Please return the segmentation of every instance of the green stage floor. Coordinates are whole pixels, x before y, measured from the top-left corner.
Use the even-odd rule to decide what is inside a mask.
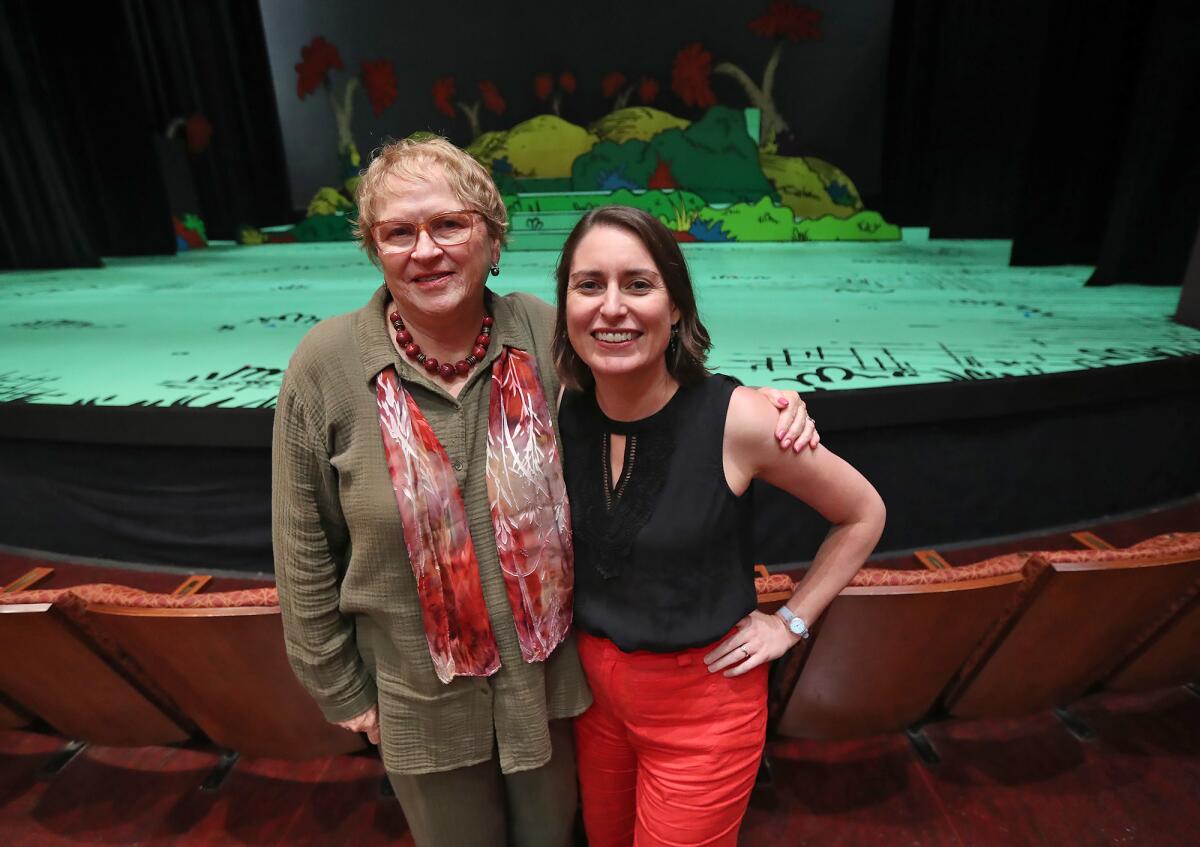
[[[710,364],[749,383],[792,385],[803,391],[868,388],[1053,373],[1200,354],[1200,332],[1171,322],[1180,289],[1137,286],[1082,288],[1090,268],[1008,268],[1008,241],[929,241],[925,230],[906,230],[902,242],[684,245],[697,285],[701,311],[715,342]],[[361,306],[379,282],[379,274],[352,244],[340,243],[213,247],[170,257],[108,260],[102,270],[0,273],[0,401],[70,404],[272,407],[289,354],[306,330],[321,318]],[[555,252],[506,253],[493,287],[500,293],[520,289],[551,299]]]

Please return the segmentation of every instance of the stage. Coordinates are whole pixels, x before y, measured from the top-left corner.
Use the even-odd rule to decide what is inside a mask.
[[[1179,289],[1139,286],[1084,288],[1088,267],[1010,268],[1008,241],[929,240],[926,231],[909,229],[900,243],[684,244],[705,321],[715,341],[710,364],[746,382],[796,388],[804,395],[828,445],[863,469],[886,497],[891,520],[881,549],[900,549],[1039,528],[1138,508],[1196,492],[1200,469],[1189,426],[1200,410],[1200,331],[1172,322]],[[223,244],[170,257],[107,260],[105,269],[0,274],[0,448],[3,458],[1,544],[128,560],[268,570],[269,449],[272,408],[289,354],[306,330],[322,318],[361,306],[381,279],[351,243],[244,246]],[[761,492],[760,558],[768,562],[794,562],[810,557],[820,533],[818,522],[769,491]],[[491,287],[500,293],[521,289],[552,300],[555,252],[510,251]]]

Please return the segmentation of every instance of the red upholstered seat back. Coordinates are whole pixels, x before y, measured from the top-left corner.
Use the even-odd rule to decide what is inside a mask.
[[[1033,554],[1024,565],[1024,581],[1011,603],[965,662],[946,698],[952,713],[966,716],[1013,715],[1070,700],[1111,670],[1112,664],[1145,637],[1188,596],[1200,578],[1200,533],[1168,533],[1122,549],[1050,551]],[[1039,657],[1047,660],[1031,664],[1031,654],[1053,648]]]

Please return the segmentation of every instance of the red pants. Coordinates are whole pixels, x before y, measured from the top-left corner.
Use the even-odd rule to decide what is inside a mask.
[[[584,820],[590,847],[681,845],[735,845],[758,769],[765,740],[767,666],[762,666],[734,679],[708,671],[702,659],[712,646],[666,654],[621,652],[611,641],[577,632],[580,657],[594,696],[594,705],[575,720],[576,748]]]

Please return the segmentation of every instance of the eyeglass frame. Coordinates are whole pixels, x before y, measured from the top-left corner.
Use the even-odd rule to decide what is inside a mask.
[[[430,223],[445,216],[463,214],[476,215],[487,221],[487,215],[477,209],[462,209],[442,212],[429,217],[425,221],[419,222],[401,219],[390,219],[374,223],[371,228],[371,233],[376,251],[381,255],[401,255],[412,252],[419,242],[421,232],[425,232],[434,243],[441,247],[455,247],[469,242],[474,233],[474,219],[472,219],[472,228],[466,239],[460,242],[445,244],[439,241],[432,231],[427,227]],[[389,224],[393,225],[399,223],[411,225],[416,228],[413,245],[406,249],[395,249],[386,247],[377,235],[379,228]]]

